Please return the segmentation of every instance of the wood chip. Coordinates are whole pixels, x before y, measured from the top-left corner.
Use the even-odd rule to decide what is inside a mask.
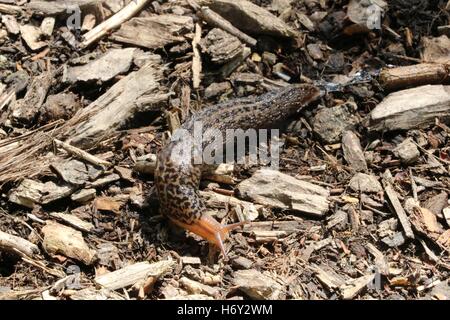
[[[94,279],[95,283],[103,288],[115,290],[128,287],[136,283],[149,277],[159,278],[171,270],[175,263],[173,260],[167,260],[161,261],[155,263],[143,262],[136,263],[115,271],[99,276]]]
[[[237,187],[240,195],[246,199],[250,199],[259,204],[265,205],[278,208],[311,214],[317,216],[323,216],[328,210],[329,203],[327,199],[329,192],[325,189],[321,187],[305,181],[299,180],[288,175],[273,170],[265,169],[260,169],[250,178],[240,183]]]
[[[68,257],[82,262],[87,265],[89,265],[93,263],[95,255],[95,251],[90,249],[84,240],[81,232],[52,221],[47,221],[45,226],[41,229],[44,236],[43,246],[46,251],[51,254],[61,254]]]

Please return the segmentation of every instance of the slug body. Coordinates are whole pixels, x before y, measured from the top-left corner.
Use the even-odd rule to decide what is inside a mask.
[[[307,84],[291,85],[274,92],[270,92],[260,96],[240,99],[236,99],[212,106],[192,115],[181,127],[186,134],[174,139],[159,152],[155,174],[155,184],[160,203],[161,213],[166,216],[177,225],[198,235],[219,247],[225,256],[225,251],[223,243],[230,231],[243,224],[222,225],[209,215],[205,214],[206,208],[199,194],[199,187],[203,165],[194,163],[194,148],[190,143],[195,123],[201,123],[203,132],[211,128],[218,129],[222,134],[228,129],[253,129],[268,128],[272,125],[298,112],[302,107],[315,100],[320,96],[320,91],[317,87]]]

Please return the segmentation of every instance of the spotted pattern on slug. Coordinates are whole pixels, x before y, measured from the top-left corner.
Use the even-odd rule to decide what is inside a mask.
[[[202,121],[204,131],[210,128],[215,128],[224,133],[226,129],[250,129],[269,128],[271,124],[283,120],[296,113],[304,106],[317,99],[320,95],[319,89],[313,85],[303,84],[301,85],[291,85],[274,92],[270,92],[254,98],[234,99],[205,109],[191,116],[181,127],[192,134],[195,121]],[[186,156],[174,157],[173,152],[183,147],[186,142],[182,139],[171,142],[162,149],[158,156],[155,174],[155,184],[160,203],[161,213],[173,219],[178,220],[184,223],[191,224],[200,219],[206,208],[199,194],[199,187],[202,169],[202,165],[194,165],[192,159],[192,152],[185,152]]]

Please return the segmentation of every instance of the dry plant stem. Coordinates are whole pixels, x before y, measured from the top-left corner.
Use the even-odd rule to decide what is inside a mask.
[[[4,4],[0,4],[0,13],[14,15],[18,15],[23,13],[24,12],[22,8],[20,6]]]
[[[391,68],[386,68],[381,71],[380,77],[380,81],[385,88],[391,90],[428,84],[439,84],[448,82],[450,79],[450,66],[442,64],[426,63],[416,64],[416,65]]]
[[[133,0],[121,10],[111,17],[94,28],[90,31],[84,35],[84,40],[80,43],[81,48],[84,48],[95,42],[100,39],[104,36],[110,31],[118,27],[123,23],[138,13],[150,0]]]
[[[14,96],[15,98],[15,92],[14,90],[8,93],[3,94],[1,98],[0,99],[0,112],[13,98]]]
[[[198,13],[201,19],[202,19],[209,24],[215,27],[221,28],[223,30],[235,36],[247,44],[251,46],[256,46],[257,40],[249,36],[238,29],[231,24],[231,23],[215,12],[207,7],[202,7]]]
[[[85,151],[75,147],[69,144],[64,142],[57,139],[53,139],[57,147],[59,147],[63,149],[74,156],[78,157],[94,165],[110,167],[112,164],[109,162],[99,158]]]
[[[31,257],[38,253],[39,253],[39,248],[35,245],[27,240],[13,235],[8,234],[4,232],[0,231],[0,249],[11,252],[19,252],[23,255]]]
[[[199,89],[201,80],[200,77],[202,69],[202,65],[200,53],[198,46],[201,39],[201,28],[200,24],[196,23],[195,26],[195,34],[194,38],[192,42],[193,51],[194,55],[193,56],[192,66],[193,88],[195,89]]]

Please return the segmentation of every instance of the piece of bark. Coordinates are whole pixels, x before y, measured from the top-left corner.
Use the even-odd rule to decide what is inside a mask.
[[[205,98],[207,99],[215,97],[228,92],[232,89],[231,84],[227,81],[228,82],[213,83],[206,88],[204,94]]]
[[[383,189],[379,181],[378,180],[375,176],[362,173],[356,173],[352,178],[349,183],[349,187],[353,190],[357,192],[368,193],[375,193],[383,191]]]
[[[443,211],[448,205],[448,196],[447,192],[444,191],[432,197],[427,200],[423,205],[423,207],[429,210],[435,214],[438,218],[443,218]]]
[[[450,120],[450,86],[438,85],[427,85],[423,86],[404,90],[389,94],[369,115],[367,121],[369,131],[388,131],[424,128],[435,123],[435,118],[440,118],[442,122]]]
[[[239,66],[241,66],[244,61],[249,57],[251,53],[251,49],[247,47],[244,47],[242,54],[238,55],[238,56],[227,63],[218,71],[218,73],[222,78],[226,78],[230,76]]]
[[[201,294],[192,294],[188,295],[185,295],[175,296],[165,299],[168,300],[196,300],[194,301],[203,300],[214,300],[214,298],[207,295]]]
[[[389,275],[389,266],[388,262],[386,258],[381,251],[376,248],[373,244],[369,243],[366,246],[367,250],[374,256],[375,260],[374,262],[378,272],[385,276]]]
[[[412,223],[416,229],[423,234],[436,241],[439,237],[444,231],[442,227],[438,221],[436,215],[429,210],[425,208],[417,207],[413,207],[413,214],[411,215],[411,219]]]
[[[448,65],[450,62],[450,39],[445,35],[438,37],[422,37],[422,45],[423,49],[422,56],[423,61],[431,63],[444,64]]]
[[[375,280],[376,274],[369,274],[353,280],[340,287],[342,298],[346,300],[355,298],[360,292]]]
[[[134,0],[130,2],[118,12],[109,18],[98,25],[90,31],[83,36],[83,40],[80,44],[81,48],[85,48],[97,41],[106,35],[112,30],[120,26],[123,26],[124,23],[135,15],[147,4],[149,0]],[[135,31],[138,32],[138,30]]]
[[[359,139],[357,135],[352,131],[344,131],[342,138],[342,146],[344,157],[351,169],[356,172],[367,171],[368,169],[363,150]]]
[[[443,84],[450,81],[450,71],[449,67],[443,64],[429,63],[423,63],[421,64],[391,68],[383,68],[380,74],[380,82],[382,86],[389,90],[396,90],[430,84]]]
[[[202,7],[200,11],[197,13],[200,17],[202,19],[214,27],[220,28],[222,30],[236,37],[245,43],[253,47],[257,45],[257,40],[240,31],[240,30],[235,27],[228,21],[222,17],[218,14],[207,7]]]
[[[412,230],[410,221],[398,198],[397,194],[388,179],[383,178],[383,182],[385,190],[386,195],[389,201],[403,228],[405,233],[406,237],[414,239],[414,234]]]
[[[51,254],[61,254],[68,257],[82,262],[87,265],[89,265],[93,263],[95,255],[95,251],[90,249],[84,240],[81,232],[74,229],[52,221],[47,221],[45,226],[41,229],[44,236],[43,246],[46,251]]]
[[[88,189],[83,189],[76,192],[71,195],[71,200],[81,203],[85,203],[95,198],[96,194],[96,190],[92,188]]]
[[[63,1],[57,0],[31,0],[30,2],[25,4],[25,8],[32,11],[33,13],[42,15],[46,16],[67,15],[73,14],[73,8],[79,8],[83,10],[90,7],[93,7],[99,4],[102,0],[67,0]]]
[[[264,35],[293,38],[299,37],[300,33],[289,26],[283,21],[265,9],[256,5],[249,1],[243,0],[239,1],[229,0],[204,0],[199,1],[200,5],[208,6],[211,9],[232,23],[237,28],[249,34]]]
[[[79,290],[73,291],[64,290],[63,295],[68,297],[71,300],[126,300],[123,296],[111,290],[105,289],[101,289],[97,290],[93,288],[87,288]]]
[[[212,181],[224,184],[234,185],[236,181],[235,180],[233,176],[234,166],[235,165],[231,164],[223,163],[224,164],[220,164],[216,167],[207,167],[203,170],[202,171],[202,179],[206,179]]]
[[[120,176],[117,174],[113,173],[105,176],[96,180],[89,184],[89,186],[94,187],[92,188],[102,187],[106,185],[114,182],[120,180]]]
[[[11,235],[0,230],[0,251],[6,251],[17,254],[17,251],[29,257],[32,257],[40,253],[39,249],[36,245],[32,243],[27,240],[17,236]]]
[[[388,3],[382,0],[367,0],[363,1],[359,0],[350,0],[347,9],[347,17],[354,25],[349,26],[344,29],[344,34],[351,35],[359,33],[367,33],[374,29],[380,29],[382,21],[381,22],[383,12],[388,9]]]
[[[287,234],[291,234],[297,232],[305,232],[312,226],[306,223],[303,224],[297,221],[265,221],[261,222],[253,222],[250,224],[243,226],[243,232],[250,233],[261,231],[282,231]]]
[[[88,31],[92,30],[95,26],[97,21],[96,22],[96,18],[94,14],[86,14],[83,20],[82,26],[81,27],[81,31]]]
[[[32,125],[37,118],[40,109],[44,102],[48,92],[50,88],[55,75],[53,70],[49,70],[34,78],[27,91],[24,98],[16,101],[11,107],[11,117],[14,122],[23,125]]]
[[[329,202],[327,198],[330,193],[324,188],[305,181],[300,180],[280,172],[268,169],[260,169],[250,178],[240,183],[237,188],[240,195],[246,199],[250,199],[256,203],[272,207],[306,213],[316,216],[321,217],[329,210]]]
[[[184,287],[188,293],[193,294],[205,294],[209,296],[215,297],[219,295],[219,291],[218,289],[201,283],[197,281],[192,280],[186,277],[181,277],[179,281],[179,282],[183,288]]]
[[[18,187],[12,190],[9,196],[9,201],[32,209],[37,204],[47,204],[53,201],[64,198],[72,194],[75,190],[73,186],[59,186],[54,183],[50,181],[45,183],[34,181],[30,179],[24,179]]]
[[[155,154],[149,154],[140,157],[136,159],[136,162],[133,168],[134,171],[140,173],[153,175],[156,168],[157,159],[157,155]]]
[[[23,39],[28,46],[32,51],[36,51],[48,45],[46,42],[40,40],[42,35],[42,32],[40,28],[30,25],[22,25],[24,26],[20,26],[20,32]]]
[[[96,210],[111,211],[118,214],[120,213],[120,209],[124,202],[122,199],[117,199],[112,197],[108,197],[104,196],[105,197],[100,197],[96,198],[93,204]]]
[[[135,103],[139,98],[145,97],[149,100],[153,99],[154,103],[166,100],[168,96],[159,91],[161,88],[159,82],[162,78],[162,73],[163,67],[149,63],[136,72],[133,72],[118,82],[99,98],[88,106],[78,112],[75,116],[85,117],[89,115],[86,120],[82,122],[71,130],[68,134],[69,138],[67,143],[83,148],[91,146],[105,138],[110,137],[114,132],[122,127],[127,121],[133,117],[138,107]]]
[[[184,265],[200,265],[201,263],[201,261],[199,257],[197,257],[183,256],[182,258],[181,256],[181,261],[183,264]]]
[[[52,169],[65,181],[71,184],[78,185],[80,186],[85,184],[89,181],[90,177],[86,164],[80,161],[76,160],[64,160],[56,162],[51,165]]]
[[[98,276],[93,281],[99,286],[106,289],[115,290],[128,287],[142,280],[152,277],[157,279],[170,271],[175,264],[175,262],[171,260],[165,260],[154,263],[149,263],[148,261],[136,263],[115,271]]]
[[[83,232],[90,232],[94,229],[94,225],[91,223],[85,221],[71,214],[67,214],[59,212],[51,212],[49,215],[54,218],[63,222]]]
[[[8,33],[16,35],[20,33],[20,26],[17,21],[15,17],[11,15],[2,15],[2,22],[8,32]]]
[[[170,14],[165,14],[141,18],[134,18],[127,22],[121,25],[120,29],[111,35],[112,40],[150,49],[162,48],[165,46],[182,42],[186,40],[183,34],[194,31],[194,27],[193,18],[186,16],[181,16]]]
[[[233,283],[238,289],[242,291],[252,299],[263,300],[276,300],[281,298],[283,288],[280,284],[270,277],[254,269],[247,270],[239,270],[234,273]]]
[[[252,221],[259,217],[259,210],[261,206],[253,204],[253,203],[241,200],[234,197],[230,196],[223,195],[216,192],[210,191],[200,191],[200,195],[205,199],[206,206],[210,208],[221,209],[233,208],[240,207],[243,220],[239,221]]]
[[[201,42],[202,51],[207,54],[208,54],[212,62],[219,64],[223,64],[226,63],[240,55],[244,49],[244,47],[237,37],[235,37],[224,31],[217,28],[213,28]]]
[[[344,279],[338,274],[332,270],[325,270],[324,271],[325,267],[313,265],[311,268],[314,272],[316,276],[322,284],[323,284],[330,290],[335,290],[341,287],[341,286],[345,285],[345,279]]]
[[[62,81],[67,83],[71,83],[95,81],[100,81],[105,82],[111,80],[117,75],[125,73],[130,69],[136,49],[134,48],[126,48],[122,49],[111,49],[103,55],[95,60],[85,65],[65,68]]]

